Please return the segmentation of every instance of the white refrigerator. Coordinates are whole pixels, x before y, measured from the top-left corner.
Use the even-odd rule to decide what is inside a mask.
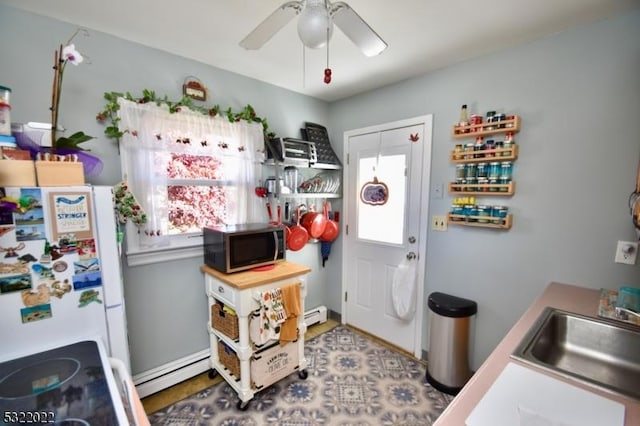
[[[86,186],[68,187],[0,187],[0,329],[0,361],[10,359],[75,340],[99,337],[109,356],[121,360],[130,375],[130,368],[119,240],[111,186]]]

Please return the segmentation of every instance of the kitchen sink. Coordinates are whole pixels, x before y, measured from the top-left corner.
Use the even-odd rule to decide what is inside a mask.
[[[552,308],[547,307],[526,334],[512,355],[514,358],[564,376],[635,399],[640,401],[640,327],[615,321],[589,317]]]

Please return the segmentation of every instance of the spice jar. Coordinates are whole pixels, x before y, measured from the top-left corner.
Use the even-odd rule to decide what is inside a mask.
[[[466,175],[465,173],[466,169],[466,165],[464,164],[457,164],[456,167],[456,179],[464,178]]]
[[[463,208],[463,212],[465,216],[470,216],[472,213],[475,207],[475,205],[471,204],[465,204]]]
[[[490,179],[494,178],[497,179],[500,175],[501,171],[501,167],[500,162],[491,162],[490,164],[489,162],[488,177]]]
[[[477,177],[477,164],[475,163],[467,163],[465,166],[465,177],[468,179]]]
[[[4,86],[0,86],[0,103],[2,103],[10,105],[10,101],[11,89],[8,87]]]
[[[477,191],[477,184],[478,178],[476,177],[467,177],[466,180],[467,182],[466,191],[470,192],[474,192]]]
[[[489,187],[489,192],[497,192],[498,190],[497,186],[494,186],[498,184],[498,178],[496,177],[497,178],[490,177],[488,181]]]
[[[504,161],[506,162],[501,162],[500,173],[501,176],[506,176],[510,181],[512,177],[513,162],[509,161]]]
[[[489,206],[485,205],[481,205],[477,206],[477,213],[478,219],[476,220],[480,223],[487,223],[489,222],[488,218],[489,218],[491,212],[491,208]]]
[[[507,122],[508,121],[505,126],[506,128],[510,128],[514,126],[515,116],[516,115],[507,115],[506,118]]]
[[[481,115],[477,115],[473,114],[475,115],[471,115],[470,120],[471,125],[474,126],[474,125],[477,127],[472,127],[472,131],[474,132],[481,131],[482,127],[477,125],[483,124],[482,123],[483,118]]]
[[[506,185],[504,186],[500,186],[499,189],[500,192],[508,192],[509,189],[507,185],[508,185],[511,180],[509,176],[500,176],[498,179],[498,184],[501,185]]]
[[[508,211],[508,207],[504,206],[497,206],[497,205],[491,207],[491,215],[492,219],[491,222],[495,224],[503,224],[504,220],[507,216]]]
[[[463,206],[453,204],[451,210],[451,214],[460,216],[464,215],[464,210]],[[460,221],[464,219],[463,217],[452,217],[451,219],[455,221]]]
[[[459,160],[463,158],[463,153],[464,149],[462,144],[457,144],[454,149],[453,156],[453,157],[455,160]]]
[[[0,103],[0,135],[4,135],[11,136],[11,125],[10,110],[11,108],[9,104],[4,103]]]
[[[506,140],[503,142],[503,146],[504,150],[502,152],[502,156],[508,157],[513,155],[513,142],[509,140]]]
[[[488,187],[485,185],[487,185],[489,181],[488,178],[484,177],[478,177],[477,179],[478,187],[477,185],[477,190],[480,192],[486,192],[488,191]]]
[[[484,178],[488,177],[488,165],[485,163],[478,163],[477,165],[476,172],[476,176],[479,178]]]
[[[479,215],[478,207],[474,205],[470,207],[469,212],[469,222],[477,222],[478,220],[477,216]]]
[[[486,148],[485,157],[487,158],[491,158],[495,157],[495,153],[494,151],[495,147],[495,143],[493,139],[488,139],[485,144],[485,150]]]
[[[465,159],[473,159],[474,157],[474,143],[469,143],[465,144]]]

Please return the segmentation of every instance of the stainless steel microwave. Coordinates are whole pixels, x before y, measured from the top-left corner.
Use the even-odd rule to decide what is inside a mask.
[[[204,252],[204,264],[224,273],[236,272],[277,263],[286,260],[286,244],[284,227],[260,223],[252,224],[230,225],[203,228]]]

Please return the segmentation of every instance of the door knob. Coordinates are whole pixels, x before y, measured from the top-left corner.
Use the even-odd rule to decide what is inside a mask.
[[[412,260],[416,258],[417,257],[415,253],[413,252],[408,252],[406,256],[407,260]]]

